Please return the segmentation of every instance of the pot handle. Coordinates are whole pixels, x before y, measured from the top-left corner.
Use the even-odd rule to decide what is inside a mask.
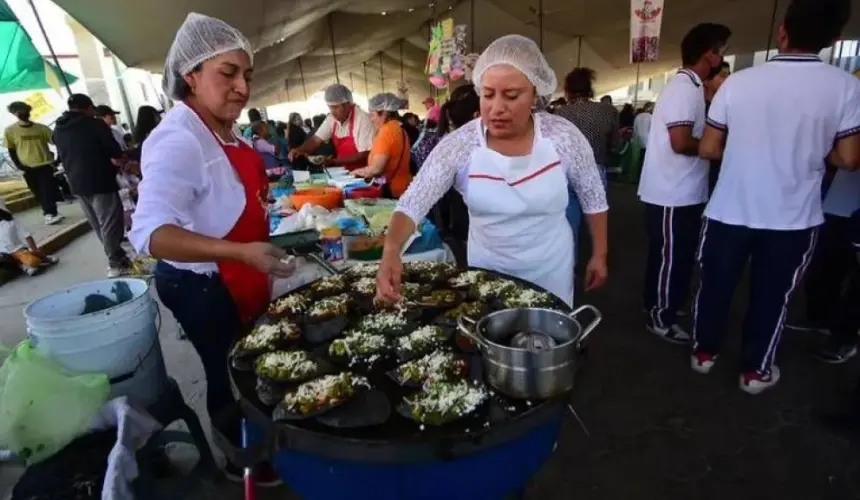
[[[459,331],[466,337],[480,346],[486,348],[487,346],[486,342],[472,331],[476,325],[476,321],[464,315],[460,315],[458,318],[457,323]]]
[[[584,329],[577,342],[577,347],[581,348],[586,339],[599,324],[602,320],[602,314],[597,308],[591,305],[582,305],[569,314],[569,317],[575,319],[581,313],[586,310],[591,311],[594,316],[594,318]]]

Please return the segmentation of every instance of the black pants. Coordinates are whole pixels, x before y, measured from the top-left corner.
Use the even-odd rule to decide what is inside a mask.
[[[705,218],[699,255],[701,278],[694,309],[694,349],[716,355],[726,330],[734,290],[748,262],[750,262],[750,298],[743,328],[741,363],[742,370],[769,373],[778,347],[790,297],[801,280],[812,259],[819,232],[818,228],[782,231],[759,229],[726,224]]]
[[[228,369],[228,355],[232,339],[240,332],[242,325],[235,303],[218,275],[208,276],[178,269],[163,262],[158,262],[155,272],[155,283],[160,300],[173,314],[201,359],[207,383],[207,410],[218,431],[234,445],[241,445],[239,421],[234,419],[224,422],[223,416],[230,413],[235,401],[232,393]]]
[[[56,173],[55,171],[54,175],[57,187],[58,187],[57,196],[57,201],[62,201],[65,199],[72,199],[73,195],[70,187],[64,173]]]
[[[649,312],[650,321],[658,328],[667,328],[675,324],[677,312],[688,298],[699,238],[704,204],[679,207],[666,207],[645,203],[645,225],[648,238],[648,250],[643,293],[644,305]]]
[[[24,167],[23,172],[24,179],[28,187],[40,204],[44,215],[56,216],[58,214],[57,209],[57,205],[59,189],[54,178],[53,169],[51,165],[36,167]]]
[[[860,329],[860,267],[851,240],[851,218],[825,214],[825,223],[821,230],[818,243],[804,288],[806,298],[807,318],[810,322],[822,325],[831,330],[835,340],[848,344],[856,342],[858,329]]]

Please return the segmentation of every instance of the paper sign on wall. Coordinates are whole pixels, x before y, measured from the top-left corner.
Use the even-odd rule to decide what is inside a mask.
[[[631,29],[630,62],[635,63],[656,61],[659,56],[659,47],[661,26],[664,8],[664,0],[631,0]]]
[[[32,120],[36,121],[52,112],[54,110],[54,106],[49,101],[43,92],[35,92],[24,99],[24,102],[31,106],[31,113],[30,115]]]

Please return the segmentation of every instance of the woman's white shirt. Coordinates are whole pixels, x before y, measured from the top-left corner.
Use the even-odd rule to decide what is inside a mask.
[[[452,186],[465,197],[468,189],[468,169],[473,152],[482,147],[481,127],[473,121],[448,134],[434,147],[414,180],[398,202],[397,210],[409,216],[416,224],[423,220],[432,207]],[[536,121],[543,137],[552,142],[568,180],[580,201],[583,212],[587,214],[600,213],[608,210],[605,189],[591,147],[578,128],[566,119],[545,113],[540,113]]]
[[[152,232],[165,225],[174,225],[205,236],[221,239],[228,234],[244,210],[245,202],[244,189],[226,155],[220,142],[193,110],[181,103],[170,110],[143,145],[141,163],[143,179],[139,187],[139,197],[129,238],[137,251],[148,255]],[[217,264],[213,262],[201,263],[188,263],[168,262],[173,266],[202,274],[217,273]]]

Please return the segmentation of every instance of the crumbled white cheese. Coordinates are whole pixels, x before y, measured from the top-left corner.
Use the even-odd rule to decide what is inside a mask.
[[[334,392],[336,387],[345,384],[352,386],[353,388],[360,387],[370,388],[368,380],[364,377],[347,372],[343,372],[335,375],[327,375],[303,384],[298,387],[295,392],[287,393],[284,398],[284,401],[288,406],[295,407],[302,401],[310,400],[319,401],[326,399]]]
[[[529,307],[548,304],[552,302],[552,299],[549,294],[528,288],[520,288],[504,299],[505,304],[510,307]]]
[[[274,324],[265,324],[259,325],[247,336],[243,339],[242,344],[246,349],[259,349],[271,346],[280,340],[292,338],[300,334],[298,327],[294,324],[289,322],[284,321]]]
[[[436,326],[423,326],[408,335],[397,339],[399,349],[407,352],[416,349],[421,349],[428,345],[440,345],[445,337],[441,335],[442,329]]]
[[[342,275],[334,275],[328,277],[322,278],[315,282],[313,286],[315,290],[322,292],[337,290],[341,290],[346,284],[346,278]]]
[[[385,312],[369,315],[364,317],[359,324],[359,329],[374,331],[378,331],[407,326],[408,321],[402,313],[398,311],[396,312]]]
[[[310,308],[309,313],[312,316],[320,316],[335,312],[346,312],[344,311],[349,301],[349,296],[345,294],[341,294],[330,297],[327,297],[319,300]]]
[[[297,377],[306,376],[315,373],[318,369],[318,365],[305,351],[277,351],[262,355],[258,360],[258,365],[271,370],[285,371]]]
[[[344,338],[337,339],[332,342],[332,348],[336,346],[343,347],[349,357],[361,356],[382,351],[387,347],[388,344],[386,336],[369,333],[359,330],[350,330]]]
[[[378,271],[379,267],[377,263],[358,263],[347,268],[346,273],[347,273],[353,276],[370,277],[375,277]]]
[[[447,415],[454,413],[458,416],[464,416],[476,410],[488,397],[487,391],[481,386],[464,380],[456,382],[437,382],[426,385],[423,390],[406,402],[416,408],[421,408],[424,413]]]
[[[288,295],[277,300],[272,306],[270,310],[277,314],[288,312],[295,314],[302,312],[309,304],[309,299],[304,293],[296,293]]]
[[[351,284],[351,288],[360,294],[369,295],[376,293],[376,282],[375,278],[371,277],[363,277]]]
[[[480,297],[497,296],[517,286],[517,284],[511,280],[501,279],[497,279],[476,284],[478,294]]]
[[[399,370],[403,373],[410,371],[415,370],[419,373],[422,380],[430,380],[435,379],[450,372],[458,360],[453,353],[438,350],[415,360],[406,363],[401,366]]]
[[[486,274],[484,271],[474,270],[466,271],[448,281],[452,286],[459,287],[463,287],[475,284],[486,278]]]

